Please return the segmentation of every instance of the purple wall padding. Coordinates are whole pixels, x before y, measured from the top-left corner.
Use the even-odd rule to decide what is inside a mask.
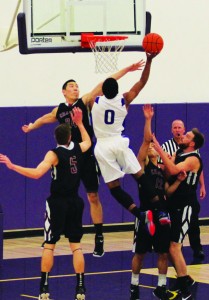
[[[8,170],[5,166],[1,165],[0,168],[0,201],[5,216],[4,219],[4,229],[10,229],[23,228],[27,227],[25,220],[26,217],[25,210],[26,192],[25,194],[26,184],[25,186],[26,181],[25,178],[14,172]],[[0,121],[1,125],[0,134],[0,152],[7,155],[17,164],[22,165],[26,165],[26,140],[20,129],[25,120],[26,108],[0,108]]]
[[[46,152],[55,146],[53,133],[56,123],[44,126],[41,128],[28,134],[22,133],[21,126],[35,120],[42,115],[51,111],[53,107],[10,107],[6,108],[0,108],[0,118],[2,126],[0,132],[0,152],[7,155],[16,163],[24,166],[35,167],[43,158]],[[10,171],[4,166],[0,164],[0,201],[4,215],[4,230],[9,230],[33,228],[42,228],[45,205],[45,199],[49,195],[50,175],[49,173],[40,179],[36,180],[25,178],[14,172]],[[183,119],[188,131],[193,127],[197,127],[205,134],[206,140],[205,146],[201,150],[201,154],[204,164],[204,169],[207,170],[209,165],[209,159],[207,155],[208,143],[208,124],[207,120],[209,113],[209,104],[184,104],[154,104],[155,114],[153,121],[152,127],[160,143],[171,137],[171,122],[175,119]],[[112,197],[102,178],[100,178],[101,183],[99,193],[103,207],[104,219],[104,223],[108,224],[126,222],[132,222],[134,219],[132,215],[121,207]],[[144,119],[142,109],[142,105],[131,105],[129,111],[125,124],[126,128],[125,133],[130,139],[130,145],[136,155],[143,138]],[[137,205],[139,202],[136,184],[132,176],[128,175],[120,182],[125,190],[131,194]],[[85,205],[83,222],[85,226],[91,224],[90,211],[89,205],[83,185],[81,185],[80,194],[84,199]],[[200,217],[208,217],[209,203],[207,198],[201,202],[201,210]],[[209,178],[205,171],[205,177],[206,189],[209,185]]]
[[[0,203],[0,279],[2,278],[2,274],[3,262],[3,211]],[[1,297],[1,293],[0,295]]]

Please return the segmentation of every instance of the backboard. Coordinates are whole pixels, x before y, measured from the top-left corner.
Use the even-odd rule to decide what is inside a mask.
[[[19,14],[17,18],[18,24],[19,49],[21,54],[41,53],[78,52],[88,52],[92,50],[81,47],[81,33],[93,33],[97,35],[120,35],[128,36],[123,51],[143,51],[142,44],[143,37],[150,32],[151,16],[145,9],[145,0],[43,0],[23,0],[23,12]]]

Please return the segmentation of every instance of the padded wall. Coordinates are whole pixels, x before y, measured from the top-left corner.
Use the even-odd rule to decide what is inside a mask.
[[[0,108],[0,119],[1,123],[0,136],[0,152],[7,155],[16,163],[24,166],[35,167],[43,158],[46,152],[55,146],[53,134],[54,129],[57,124],[50,124],[28,134],[24,134],[21,129],[21,126],[35,120],[40,116],[51,111],[53,107],[9,107],[7,108]],[[27,179],[20,175],[7,169],[4,165],[0,165],[0,201],[4,214],[4,230],[9,230],[35,228],[43,228],[43,222],[45,203],[45,199],[49,195],[50,175],[49,173],[39,180]],[[155,115],[152,128],[161,144],[171,136],[170,127],[173,120],[178,118],[183,120],[188,130],[193,127],[197,127],[205,134],[206,140],[205,146],[201,150],[201,154],[204,164],[206,189],[209,187],[209,180],[207,172],[209,164],[209,160],[206,154],[209,145],[208,136],[208,126],[209,104],[183,104],[155,104]],[[101,178],[101,183],[99,192],[101,201],[103,205],[104,217],[104,223],[114,223],[129,222],[134,220],[132,215],[121,207],[112,197],[108,189]],[[126,126],[125,134],[130,137],[130,144],[136,155],[143,138],[143,134],[144,120],[142,110],[142,105],[131,105],[129,111],[125,124]],[[136,203],[138,203],[137,187],[133,178],[127,175],[122,181],[122,185],[133,197]],[[79,192],[85,201],[84,219],[84,225],[92,224],[89,211],[89,204],[82,184]],[[209,217],[209,203],[206,195],[206,199],[201,203],[201,210],[200,217]]]

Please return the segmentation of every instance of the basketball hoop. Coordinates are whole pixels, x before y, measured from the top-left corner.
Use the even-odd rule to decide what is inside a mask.
[[[125,40],[129,37],[125,36],[102,36],[91,34],[81,34],[81,47],[86,48],[91,48],[95,58],[95,72],[98,73],[105,73],[112,72],[118,69],[117,62],[118,64],[118,57],[125,45]]]

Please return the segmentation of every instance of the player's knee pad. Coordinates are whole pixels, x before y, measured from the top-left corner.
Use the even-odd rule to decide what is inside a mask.
[[[123,190],[120,186],[115,187],[110,189],[111,194],[121,205],[127,209],[129,209],[130,206],[134,203],[133,200],[130,195]]]

